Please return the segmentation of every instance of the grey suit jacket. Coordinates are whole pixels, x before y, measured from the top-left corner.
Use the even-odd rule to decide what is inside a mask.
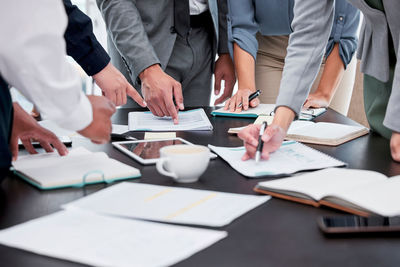
[[[318,72],[333,20],[334,6],[334,0],[295,0],[294,17],[292,24],[293,32],[290,36],[280,90],[276,106],[287,106],[298,114],[308,94],[312,84]],[[362,61],[362,71],[382,81],[387,81],[389,77],[389,53],[388,48],[389,34],[391,34],[395,47],[395,52],[399,60],[399,50],[400,22],[398,18],[400,14],[400,0],[383,0],[386,14],[370,7],[362,0],[347,0],[358,8],[364,13],[365,22],[360,35],[360,49],[358,53]],[[400,121],[399,117],[400,111],[400,63],[398,59],[393,83],[392,91],[385,115],[384,125],[393,131],[400,132]]]
[[[152,65],[156,64],[160,64],[163,69],[166,67],[172,52],[177,35],[173,29],[174,19],[173,0],[96,0],[105,21],[107,27],[109,51],[112,59],[112,63],[126,76],[131,83],[137,86],[137,77],[143,70]],[[212,45],[214,56],[217,53],[228,53],[227,40],[227,32],[226,19],[227,7],[226,0],[208,0],[209,8],[213,21],[215,36]]]

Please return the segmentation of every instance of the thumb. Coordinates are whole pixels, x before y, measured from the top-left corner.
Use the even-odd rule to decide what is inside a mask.
[[[129,96],[137,103],[142,107],[146,107],[147,105],[143,98],[140,95],[133,86],[128,83],[127,91],[126,91]]]

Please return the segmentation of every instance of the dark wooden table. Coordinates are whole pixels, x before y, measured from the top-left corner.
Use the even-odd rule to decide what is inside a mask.
[[[181,262],[176,266],[400,266],[400,239],[399,235],[345,237],[328,238],[320,232],[316,224],[316,219],[323,215],[337,215],[342,213],[326,208],[316,208],[279,199],[272,199],[241,217],[222,229],[228,231],[228,237],[208,248]],[[80,189],[72,188],[48,191],[41,191],[15,177],[11,176],[2,181],[0,193],[0,230],[60,210],[61,205],[105,188],[105,184],[91,185]],[[142,179],[130,181],[144,183],[195,188],[246,194],[255,194],[252,190],[256,183],[266,179],[247,179],[236,172],[220,159],[211,161],[208,169],[198,182],[191,184],[178,184],[169,179],[158,174],[154,166],[143,166],[116,150],[109,144],[97,146],[83,139],[74,139],[73,146],[83,145],[93,151],[105,151],[111,157],[141,169]],[[393,162],[390,156],[389,141],[374,134],[370,134],[337,147],[332,147],[313,145],[312,147],[348,163],[348,167],[378,171],[389,176],[400,174],[400,164]],[[239,119],[219,117],[209,117],[215,129],[211,132],[178,132],[178,136],[197,144],[227,146],[240,146],[242,142],[235,136],[226,135],[228,128],[241,126],[251,123],[251,119]],[[16,249],[0,246],[0,266],[82,266],[79,264],[37,255]],[[330,110],[316,120],[352,124],[351,120],[331,110]],[[127,123],[127,114],[130,109],[120,109],[113,117],[114,123]],[[136,137],[142,138],[144,133],[130,133]],[[208,113],[212,110],[206,109]]]

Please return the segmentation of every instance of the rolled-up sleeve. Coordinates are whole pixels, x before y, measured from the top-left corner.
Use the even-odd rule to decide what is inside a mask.
[[[332,51],[335,44],[339,44],[339,54],[343,63],[345,68],[347,68],[347,66],[350,62],[357,48],[358,42],[357,32],[360,20],[360,14],[359,10],[350,4],[345,0],[336,0],[335,9],[335,14],[334,21],[331,32],[328,42],[326,50],[326,57],[328,57]]]
[[[256,33],[258,32],[259,28],[254,16],[254,2],[247,0],[237,0],[233,1],[228,1],[229,14],[227,19],[228,25],[228,44],[229,52],[233,58],[233,44],[236,43],[240,47],[251,55],[252,55],[255,60],[258,48],[258,43],[256,37]]]

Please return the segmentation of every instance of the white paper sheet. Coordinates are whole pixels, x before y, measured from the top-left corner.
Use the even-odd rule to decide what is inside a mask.
[[[257,164],[254,159],[243,161],[241,159],[245,152],[245,147],[239,147],[234,148],[224,147],[218,147],[209,145],[210,149],[213,151],[226,161],[227,161],[230,166],[243,175],[248,177],[271,176],[290,174],[303,170],[312,170],[346,165],[345,163],[338,160],[318,151],[294,141],[283,142],[282,147],[270,155],[270,160],[262,160]]]
[[[112,133],[118,134],[122,134],[127,132],[129,131],[128,126],[128,125],[112,124]]]
[[[87,138],[77,133],[77,132],[65,129],[59,126],[55,123],[53,121],[47,120],[42,120],[44,121],[39,121],[39,124],[43,127],[54,133],[55,135],[59,137],[64,136],[72,137]]]
[[[40,254],[96,266],[169,266],[189,257],[227,236],[227,232],[176,226],[150,222],[102,216],[86,212],[86,213],[67,211],[62,211],[0,231],[0,243],[7,246],[18,248]]]
[[[134,131],[177,131],[200,130],[212,130],[213,128],[208,118],[203,109],[193,109],[195,110],[183,111],[179,111],[178,116],[179,124],[175,125],[170,117],[159,117],[155,116],[150,112],[130,112],[128,116],[129,124],[129,130]]]
[[[111,215],[122,216],[152,220],[156,221],[220,227],[228,224],[238,217],[268,200],[269,196],[263,196],[236,194],[211,191],[182,188],[125,182],[121,183],[65,205],[64,208],[69,209],[81,209]]]

